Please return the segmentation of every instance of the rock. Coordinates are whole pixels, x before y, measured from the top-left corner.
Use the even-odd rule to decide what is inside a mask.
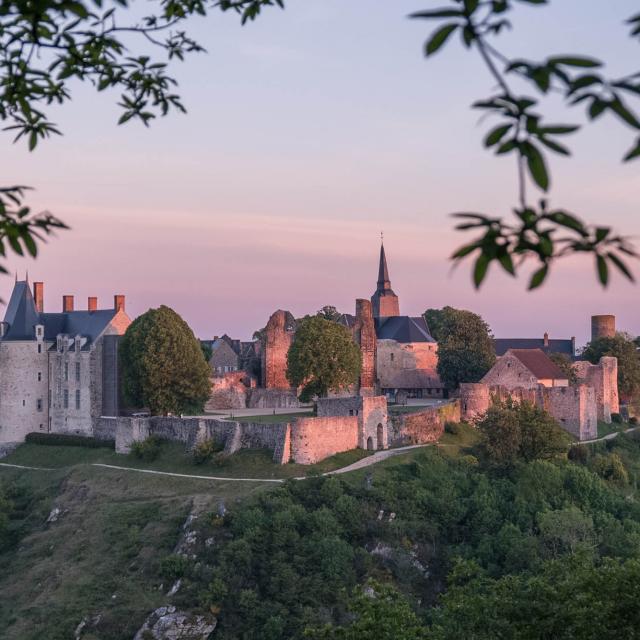
[[[144,624],[136,634],[133,640],[208,640],[216,627],[217,619],[211,614],[197,615],[179,611],[172,605],[159,608],[149,615]]]
[[[181,587],[182,579],[178,579],[173,585],[167,594],[167,596],[172,596],[176,594],[180,588]]]
[[[59,518],[61,514],[61,509],[58,507],[54,507],[50,513],[46,521],[46,523],[52,523],[56,522]]]

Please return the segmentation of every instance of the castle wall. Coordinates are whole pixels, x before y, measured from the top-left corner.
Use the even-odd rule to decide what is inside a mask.
[[[400,414],[391,417],[389,429],[389,445],[394,446],[403,446],[421,444],[438,441],[443,434],[446,422],[460,422],[461,417],[460,410],[460,402],[456,400],[445,404],[426,408],[419,412]]]
[[[290,389],[291,385],[286,377],[287,363],[287,353],[293,341],[295,331],[291,314],[282,310],[278,310],[270,317],[265,330],[265,340],[262,358],[262,364],[263,386],[268,389],[280,389],[285,390]]]
[[[300,408],[300,403],[296,395],[295,391],[291,390],[273,389],[253,388],[248,393],[247,408],[263,408],[267,409],[276,408]]]
[[[400,343],[393,340],[379,340],[377,344],[376,365],[380,389],[400,390],[405,389],[424,389],[423,397],[432,397],[436,398],[442,396],[442,386],[437,373],[437,364],[438,360],[436,343]]]
[[[594,315],[591,319],[591,339],[594,340],[605,337],[614,337],[616,333],[616,319],[614,315]]]
[[[563,428],[581,440],[585,440],[597,438],[597,417],[596,394],[594,389],[585,385],[570,387],[542,388],[538,391],[539,399],[537,404],[545,409],[560,423]]]
[[[242,381],[249,375],[243,371],[224,374],[223,376],[216,376],[211,379],[211,395],[205,406],[205,411],[213,411],[219,409],[239,409],[247,407],[248,388]]]
[[[597,365],[584,361],[575,362],[573,366],[579,381],[595,390],[598,420],[611,424],[611,414],[620,412],[618,385],[618,372],[617,357],[602,357]]]
[[[488,384],[480,383],[462,383],[460,386],[460,394],[461,416],[462,420],[468,422],[474,422],[485,414],[490,405],[491,399],[490,389]]]
[[[291,459],[295,462],[301,464],[312,464],[338,453],[357,448],[358,442],[358,418],[354,416],[336,416],[332,417],[297,418],[291,426]]]
[[[48,420],[48,357],[47,353],[50,343],[34,341],[14,341],[0,342],[0,443],[22,442],[27,433],[47,430]],[[38,344],[40,344],[40,353],[38,353]]]
[[[360,346],[362,362],[359,384],[360,394],[365,395],[374,395],[376,386],[376,344],[377,340],[371,303],[367,300],[359,299],[356,302],[356,323],[354,329],[354,340]]]
[[[490,386],[501,386],[508,389],[523,388],[535,389],[538,385],[538,379],[525,366],[520,360],[511,354],[507,353],[499,358],[491,369],[484,377],[481,382]]]

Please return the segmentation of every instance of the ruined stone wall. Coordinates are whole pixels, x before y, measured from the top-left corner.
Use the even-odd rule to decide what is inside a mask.
[[[460,410],[460,402],[457,400],[444,404],[426,408],[418,412],[395,415],[391,417],[389,432],[389,445],[394,446],[404,446],[438,441],[444,432],[445,422],[460,422],[461,417]]]
[[[539,388],[537,405],[542,407],[558,421],[563,428],[581,440],[585,440],[597,438],[597,417],[596,394],[594,388],[583,385],[569,387]]]
[[[489,386],[483,383],[462,383],[459,390],[460,394],[461,418],[464,421],[473,423],[484,415],[490,406],[491,398]]]
[[[220,409],[239,409],[247,407],[248,388],[243,381],[248,375],[243,371],[239,371],[211,378],[211,394],[205,406],[205,411],[214,411]]]
[[[286,376],[287,362],[287,354],[295,334],[294,317],[288,312],[279,309],[270,318],[265,329],[264,349],[262,355],[262,362],[263,388],[289,390],[291,386]]]
[[[377,343],[376,366],[379,385],[380,389],[421,389],[430,390],[423,394],[423,397],[442,397],[443,388],[437,373],[437,364],[438,360],[436,343],[400,343],[393,340],[379,340]]]
[[[27,432],[47,431],[48,421],[48,357],[47,350],[52,344],[34,340],[30,341],[16,341],[0,342],[0,443],[13,442],[23,442]],[[40,343],[40,352],[37,350]]]
[[[93,437],[100,440],[115,440],[118,420],[118,417],[106,416],[102,416],[94,420],[93,427]]]
[[[508,389],[523,388],[535,389],[538,385],[538,379],[524,365],[520,360],[511,354],[507,353],[499,358],[496,363],[492,368],[484,377],[481,382],[490,386],[500,386]]]
[[[312,464],[338,453],[357,448],[358,442],[358,418],[354,416],[336,416],[330,417],[297,418],[291,425],[291,459],[295,462],[301,464]]]
[[[572,365],[580,382],[594,388],[596,397],[598,419],[607,423],[611,423],[611,414],[620,412],[618,385],[618,372],[617,357],[602,357],[597,366],[587,361],[579,361]]]
[[[361,353],[362,363],[361,371],[359,381],[359,393],[363,395],[374,395],[376,386],[376,346],[377,340],[371,302],[364,299],[356,299],[356,321],[353,333],[355,342],[359,345]]]
[[[247,408],[263,408],[267,409],[276,408],[296,408],[300,407],[300,403],[296,395],[295,391],[291,390],[269,389],[255,388],[248,391]]]

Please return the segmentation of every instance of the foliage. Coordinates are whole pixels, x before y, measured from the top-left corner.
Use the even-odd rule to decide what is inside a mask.
[[[318,310],[316,315],[328,320],[336,322],[341,318],[343,314],[338,311],[335,306],[325,305],[319,310]]]
[[[568,446],[568,436],[547,412],[528,402],[517,403],[508,398],[505,402],[494,402],[482,420],[477,425],[482,435],[481,450],[491,463],[505,467],[513,466],[519,460],[529,461],[555,458],[567,452]]]
[[[128,402],[137,407],[147,406],[154,414],[202,413],[204,404],[210,395],[209,366],[205,360],[199,342],[185,321],[171,309],[163,305],[156,309],[152,309],[137,318],[127,329],[120,345],[120,353],[122,369],[123,391]]]
[[[106,448],[115,449],[115,440],[108,440],[68,434],[31,432],[25,436],[25,443],[55,446],[69,446],[93,448]]]
[[[615,453],[610,453],[606,455],[597,455],[592,461],[590,466],[592,470],[604,479],[615,483],[621,486],[626,486],[629,482],[629,477],[623,461],[619,455]]]
[[[209,362],[212,356],[212,348],[210,344],[210,343],[204,341],[200,341],[200,345],[204,358],[207,363]]]
[[[570,386],[574,386],[578,384],[578,380],[577,375],[573,366],[573,362],[569,356],[563,353],[549,353],[549,357],[558,367],[568,379]]]
[[[582,352],[582,357],[596,365],[602,356],[612,356],[618,358],[618,385],[620,394],[629,400],[640,393],[640,358],[634,340],[626,334],[618,333],[613,337],[603,337],[595,339],[588,343]]]
[[[307,630],[304,636],[316,640],[425,640],[429,637],[425,628],[403,595],[391,585],[369,581],[365,587],[358,587],[349,605],[349,610],[354,618],[351,623],[343,626],[328,625],[321,629]]]
[[[156,436],[150,436],[141,441],[134,441],[131,445],[131,455],[136,458],[149,462],[156,460],[160,453],[161,447],[161,440]]]
[[[360,350],[353,340],[347,328],[319,316],[304,318],[298,325],[295,336],[287,355],[287,377],[293,387],[304,386],[299,398],[305,402],[310,400],[315,396],[326,396],[329,391],[337,391],[357,382],[361,367],[361,355]]]
[[[499,217],[473,212],[453,214],[462,220],[456,229],[480,231],[481,235],[455,252],[452,257],[456,262],[475,254],[473,280],[476,287],[481,286],[492,262],[496,262],[508,273],[515,276],[522,264],[532,259],[538,263],[529,283],[530,290],[539,286],[545,281],[553,261],[577,253],[593,254],[598,279],[604,286],[608,283],[612,266],[629,279],[634,280],[625,259],[638,256],[626,238],[614,234],[609,226],[588,226],[576,216],[561,208],[549,208],[544,199],[537,207],[531,204],[527,195],[528,183],[545,193],[550,189],[551,179],[545,154],[550,152],[566,156],[571,152],[558,138],[578,131],[579,125],[549,123],[539,110],[540,100],[550,96],[561,97],[567,107],[585,106],[588,118],[593,122],[605,112],[616,118],[638,138],[625,157],[625,162],[640,157],[640,119],[627,102],[640,94],[639,72],[633,72],[618,78],[607,78],[601,72],[603,63],[589,55],[553,55],[539,61],[508,57],[496,49],[493,40],[512,25],[507,16],[518,4],[547,5],[549,0],[452,0],[443,8],[415,12],[412,18],[443,21],[426,42],[425,53],[430,56],[439,51],[453,34],[459,34],[465,48],[476,50],[497,86],[496,91],[486,99],[476,101],[472,107],[502,120],[485,136],[484,145],[499,155],[515,155],[518,184],[518,204],[514,210],[515,221],[510,223]],[[526,83],[536,96],[515,93],[510,78]],[[639,13],[628,20],[632,37],[639,35],[640,17]]]
[[[438,343],[438,373],[443,383],[450,389],[455,389],[463,382],[478,382],[489,370],[495,362],[495,349],[489,326],[480,316],[469,311],[452,308],[447,306],[442,309],[428,309],[424,315],[431,332]]]
[[[201,442],[197,443],[192,452],[193,460],[195,464],[202,464],[210,460],[215,454],[221,450],[221,448],[212,438]]]
[[[617,424],[621,424],[624,422],[620,413],[615,412],[611,414],[611,417],[612,423]]]
[[[176,580],[185,576],[189,568],[190,564],[188,560],[184,555],[172,554],[162,559],[160,566],[160,574],[165,578],[171,580]]]

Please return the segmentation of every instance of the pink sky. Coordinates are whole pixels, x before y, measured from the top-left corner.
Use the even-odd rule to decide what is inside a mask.
[[[426,62],[420,54],[426,26],[405,20],[406,13],[427,6],[427,0],[401,0],[372,7],[366,0],[304,0],[241,30],[229,16],[196,25],[197,34],[211,53],[191,60],[176,69],[189,115],[168,117],[148,129],[135,125],[115,127],[117,95],[98,95],[80,87],[71,104],[53,115],[66,136],[49,141],[31,154],[6,140],[0,163],[4,183],[26,183],[38,188],[30,200],[36,210],[49,209],[74,227],[46,245],[37,261],[11,259],[10,268],[45,282],[45,307],[59,310],[63,294],[76,294],[76,306],[84,307],[87,295],[98,295],[105,307],[114,293],[125,293],[131,316],[164,303],[179,311],[202,339],[225,333],[247,339],[279,307],[301,316],[329,303],[352,313],[355,297],[369,297],[375,288],[380,230],[384,230],[392,284],[405,314],[420,314],[428,307],[457,306],[481,313],[499,337],[577,336],[579,344],[587,340],[591,313],[616,313],[619,328],[640,335],[636,287],[617,278],[606,292],[597,285],[591,261],[584,258],[558,265],[541,291],[527,294],[524,283],[495,272],[478,294],[471,285],[468,265],[451,274],[447,257],[461,241],[446,213],[466,209],[507,214],[515,200],[513,161],[491,157],[480,148],[485,128],[468,104],[491,91],[490,80],[474,58],[456,47]],[[627,235],[640,236],[638,163],[624,166],[618,162],[633,140],[630,132],[608,118],[571,140],[576,158],[551,160],[554,181],[551,204],[560,204],[590,220],[610,224]],[[513,36],[504,40],[507,49],[532,58],[542,51],[587,51],[609,57],[618,73],[637,52],[637,45],[620,37],[622,19],[634,11],[634,1],[620,0],[615,16],[607,4],[568,0],[549,9],[523,8]],[[580,111],[563,114],[553,102],[549,111],[566,122],[582,122]],[[568,30],[561,25],[579,6],[582,21]],[[0,294],[7,300],[13,279],[0,277]]]

